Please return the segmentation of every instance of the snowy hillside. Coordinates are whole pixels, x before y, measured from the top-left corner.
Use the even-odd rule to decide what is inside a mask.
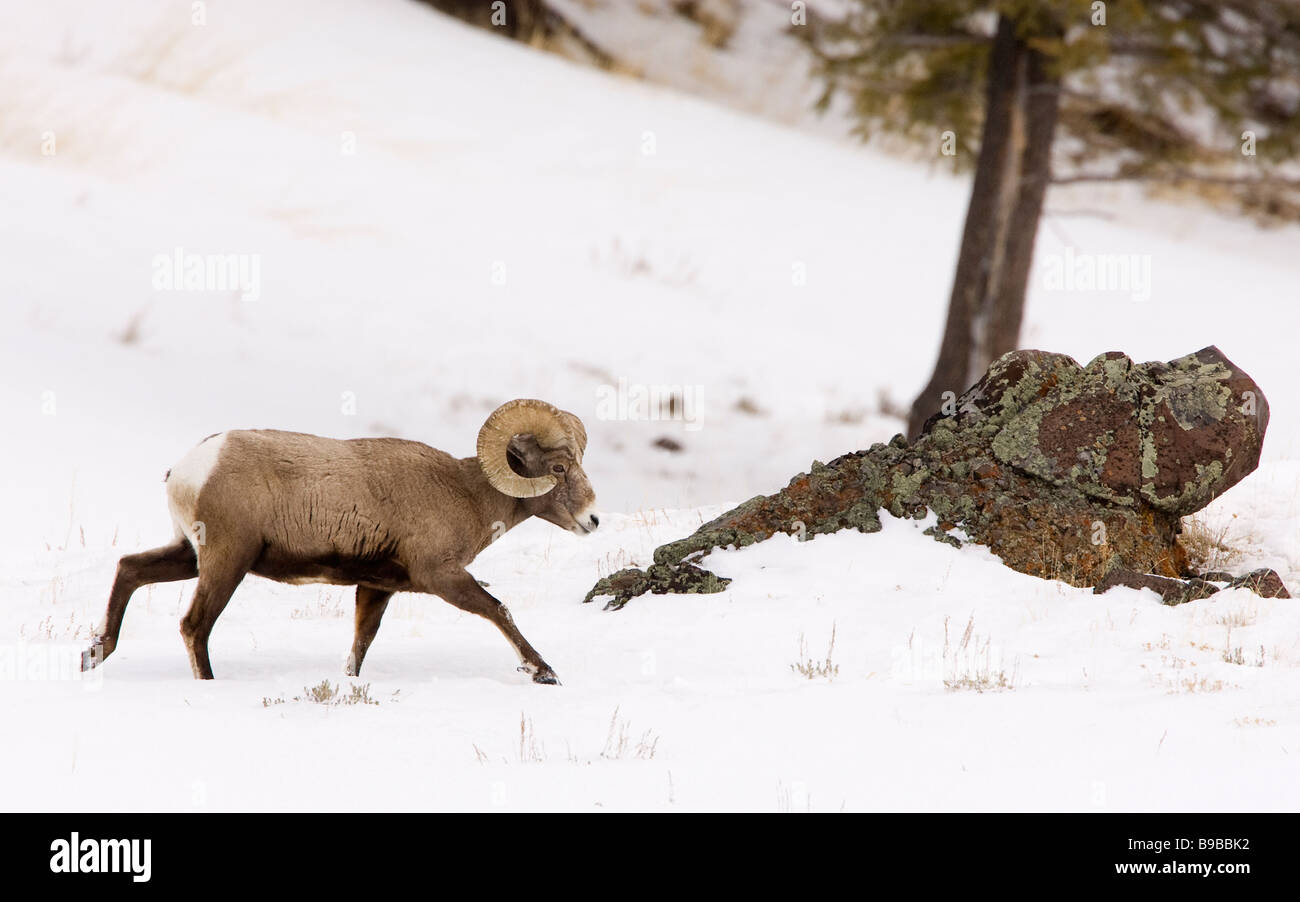
[[[838,107],[831,115],[814,109],[822,87],[810,76],[813,58],[797,33],[820,13],[833,15],[839,5],[815,1],[797,13],[783,0],[707,0],[690,5],[670,0],[641,0],[635,3],[582,0],[552,0],[550,7],[560,12],[591,44],[614,60],[615,68],[655,83],[783,123],[837,138],[851,134],[852,122]],[[560,34],[551,49],[580,60],[588,58],[585,47]]]
[[[104,605],[117,557],[169,538],[161,475],[201,437],[230,427],[267,426],[339,436],[402,435],[468,456],[485,414],[507,397],[543,397],[583,417],[591,440],[584,463],[609,517],[585,542],[539,522],[522,525],[474,564],[565,682],[559,691],[530,685],[496,631],[434,599],[403,594],[391,607],[359,681],[340,678],[353,616],[345,590],[247,580],[215,628],[214,683],[192,682],[176,626],[192,584],[158,585],[135,596],[117,655],[90,681],[0,681],[0,700],[22,742],[0,755],[0,807],[20,809],[104,808],[1023,809],[1295,809],[1294,751],[1300,747],[1300,607],[1236,590],[1174,609],[1131,589],[1100,596],[1012,573],[979,548],[949,549],[894,521],[879,536],[839,535],[712,556],[711,570],[744,577],[719,596],[641,598],[616,615],[577,602],[597,577],[636,562],[741,498],[775,490],[811,462],[886,439],[903,427],[880,403],[906,404],[928,374],[940,331],[969,183],[626,79],[613,78],[470,28],[404,0],[207,4],[207,24],[192,25],[190,4],[129,0],[109,5],[7,2],[0,37],[0,298],[0,401],[7,412],[0,557],[0,648],[8,675],[78,652]],[[1260,469],[1218,501],[1203,518],[1243,553],[1232,567],[1271,566],[1300,594],[1300,389],[1295,386],[1300,234],[1083,192],[1068,196],[1078,214],[1045,219],[1023,343],[1087,359],[1107,349],[1163,360],[1215,343],[1265,388],[1273,415]],[[1150,265],[1149,291],[1054,288],[1045,268],[1069,254],[1137,254]],[[244,284],[188,290],[168,260],[237,254]],[[323,681],[366,684],[377,705],[329,705],[293,699]],[[628,419],[627,401],[643,389],[679,396],[678,419]],[[836,676],[807,679],[790,666],[824,654],[834,628]],[[384,762],[382,780],[362,788],[338,778],[354,762]],[[948,691],[943,683],[995,681],[1005,670],[1009,691]]]

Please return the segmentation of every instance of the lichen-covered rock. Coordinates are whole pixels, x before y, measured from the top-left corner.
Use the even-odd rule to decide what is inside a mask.
[[[998,459],[1051,482],[1072,485],[1092,496],[1124,505],[1146,504],[1155,509],[1182,516],[1198,510],[1256,468],[1268,419],[1268,406],[1257,384],[1213,346],[1170,362],[1137,364],[1118,351],[1101,355],[1084,368],[1058,354],[1045,361],[1035,352],[1016,352],[999,359],[972,392],[998,392],[1018,407],[993,438],[992,447]]]
[[[605,610],[618,610],[630,599],[648,592],[656,594],[682,594],[713,593],[722,591],[731,580],[717,575],[688,563],[680,563],[674,566],[655,564],[643,571],[636,568],[626,568],[599,580],[584,598],[584,603],[600,598],[606,599]]]
[[[1029,350],[1005,354],[948,410],[934,415],[911,445],[902,436],[812,467],[774,495],[754,497],[685,537],[657,548],[651,568],[624,570],[599,582],[586,598],[608,597],[613,608],[644,592],[719,592],[727,583],[697,565],[713,549],[750,545],[783,531],[807,538],[848,528],[868,533],[880,530],[880,509],[900,518],[936,514],[939,528],[926,531],[939,541],[956,542],[947,532],[958,526],[974,541],[988,546],[1010,567],[1034,575],[1092,587],[1119,570],[1174,579],[1188,574],[1188,558],[1177,540],[1181,517],[1204,506],[1256,467],[1268,418],[1267,402],[1251,378],[1211,347],[1168,363],[1135,364],[1122,353],[1104,353],[1084,368],[1065,355]]]

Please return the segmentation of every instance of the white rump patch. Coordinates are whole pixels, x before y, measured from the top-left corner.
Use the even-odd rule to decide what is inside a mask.
[[[206,439],[184,456],[171,470],[166,482],[169,511],[178,534],[188,539],[197,552],[204,539],[197,524],[197,502],[200,493],[216,466],[228,434],[223,432]]]

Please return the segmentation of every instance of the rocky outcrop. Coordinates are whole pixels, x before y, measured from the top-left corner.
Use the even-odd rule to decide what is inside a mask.
[[[966,403],[982,414],[994,405],[1010,411],[990,445],[999,460],[1054,484],[1075,486],[1090,496],[1120,504],[1139,505],[1182,516],[1200,509],[1257,467],[1268,416],[1267,404],[1256,383],[1212,346],[1169,363],[1136,364],[1118,351],[1104,354],[1082,369],[1067,356],[1018,351],[1001,358],[966,396]]]
[[[1011,352],[995,362],[980,381],[929,420],[914,444],[901,437],[812,467],[774,495],[754,497],[682,539],[659,547],[649,570],[626,569],[597,582],[585,600],[604,598],[612,609],[645,592],[720,592],[727,582],[694,563],[714,549],[748,545],[784,531],[809,538],[847,528],[869,533],[880,529],[880,511],[920,519],[933,510],[939,524],[929,532],[938,540],[962,544],[951,532],[960,526],[965,538],[990,547],[1009,566],[1028,574],[1096,587],[1109,573],[1121,570],[1173,579],[1189,575],[1187,556],[1177,541],[1181,517],[1200,509],[1257,467],[1269,411],[1260,387],[1212,346],[1173,361],[1137,364],[1117,351],[1101,355],[1084,367],[1065,355],[1030,350]]]
[[[1100,594],[1117,586],[1141,589],[1150,589],[1160,595],[1165,604],[1175,605],[1204,598],[1216,593],[1222,588],[1246,588],[1263,597],[1291,598],[1290,594],[1276,572],[1268,568],[1263,568],[1238,577],[1220,573],[1205,574],[1187,579],[1175,579],[1149,574],[1142,574],[1123,568],[1116,568],[1107,573],[1094,588],[1094,594]],[[1224,586],[1214,584],[1220,581]]]

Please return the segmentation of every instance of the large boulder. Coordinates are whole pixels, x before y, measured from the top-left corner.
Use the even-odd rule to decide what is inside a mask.
[[[1268,419],[1268,405],[1256,383],[1212,346],[1170,362],[1137,364],[1119,352],[1104,353],[1082,369],[1071,358],[1034,351],[1014,351],[995,362],[981,381],[963,396],[964,408],[975,415],[958,419],[965,423],[989,418],[992,407],[1001,427],[990,446],[998,460],[1058,485],[1073,485],[1092,497],[1127,505],[1144,504],[1164,512],[1183,516],[1200,509],[1256,468]]]
[[[935,539],[960,544],[949,532],[959,526],[970,540],[986,545],[1017,571],[1092,587],[1116,570],[1174,578],[1190,575],[1187,556],[1177,541],[1181,517],[1200,509],[1256,468],[1268,419],[1268,404],[1256,383],[1212,346],[1168,363],[1137,364],[1119,352],[1103,354],[1084,367],[1065,355],[1029,350],[1012,352],[996,360],[981,380],[929,420],[914,444],[901,437],[813,466],[772,496],[756,496],[682,539],[659,547],[647,572],[631,567],[598,582],[585,599],[605,598],[614,609],[643,592],[717,592],[727,583],[695,563],[714,549],[752,544],[782,531],[808,537],[849,528],[869,533],[879,530],[881,508],[898,517],[938,516]]]

